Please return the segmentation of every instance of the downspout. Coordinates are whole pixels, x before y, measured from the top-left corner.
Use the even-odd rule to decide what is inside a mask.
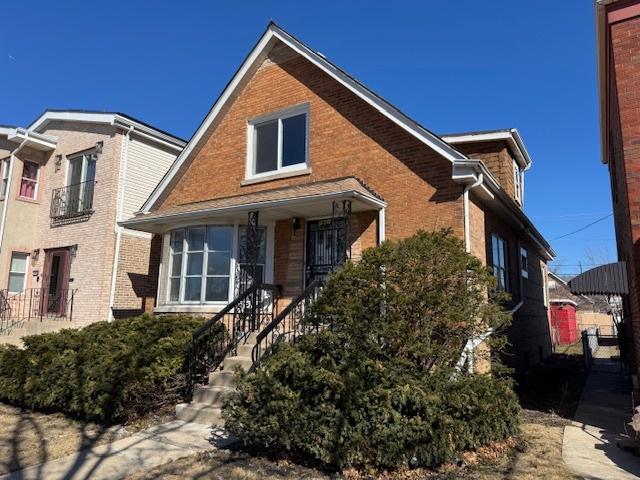
[[[470,221],[469,198],[469,192],[483,183],[483,173],[479,173],[477,180],[472,184],[465,185],[463,193],[464,224],[464,238],[465,248],[467,253],[471,253],[471,232]]]
[[[385,240],[386,234],[386,210],[383,206],[378,212],[378,244],[382,244]]]
[[[25,139],[11,152],[9,168],[7,185],[7,189],[5,195],[3,204],[2,217],[0,224],[0,252],[2,252],[6,219],[8,208],[13,172],[15,161],[15,156],[25,145],[28,140],[28,131],[25,134]]]
[[[107,321],[111,321],[114,319],[113,314],[113,308],[115,300],[115,294],[119,261],[119,254],[121,242],[122,231],[123,227],[119,226],[117,222],[121,219],[124,202],[124,196],[126,175],[126,171],[128,160],[128,154],[130,135],[134,128],[133,126],[130,126],[125,135],[124,144],[122,151],[120,170],[120,178],[118,182],[118,200],[117,204],[115,228],[116,240],[114,255],[110,294]]]
[[[519,287],[520,301],[510,310],[510,314],[513,315],[523,306],[524,302],[524,291],[523,293],[524,285],[522,273],[522,266],[520,257],[521,253],[521,244],[519,239],[517,242],[517,249],[518,267],[517,269],[519,277]]]

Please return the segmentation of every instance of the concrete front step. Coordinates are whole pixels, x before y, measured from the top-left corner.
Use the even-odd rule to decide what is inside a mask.
[[[234,390],[230,387],[222,387],[206,385],[197,385],[194,390],[193,395],[193,402],[198,403],[205,404],[216,407],[221,407],[224,401]]]
[[[245,370],[249,370],[253,363],[250,357],[242,356],[233,356],[225,358],[223,362],[223,366],[224,370],[234,371],[234,369],[238,366],[242,367]]]
[[[203,424],[213,426],[223,426],[224,422],[222,418],[221,408],[202,403],[184,403],[176,405],[176,417],[180,420],[187,422]]]
[[[255,345],[255,343],[251,344],[247,343],[248,344],[243,344],[238,346],[237,349],[237,355],[239,356],[243,356],[249,358],[251,358],[252,352]]]
[[[233,371],[224,370],[222,371],[214,371],[209,374],[209,380],[208,385],[218,387],[235,387],[235,380]]]

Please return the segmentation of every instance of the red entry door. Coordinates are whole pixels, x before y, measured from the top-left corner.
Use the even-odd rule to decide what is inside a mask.
[[[64,248],[46,251],[43,285],[41,293],[41,315],[49,315],[64,316],[66,313],[66,303],[68,295],[69,281],[69,248]]]

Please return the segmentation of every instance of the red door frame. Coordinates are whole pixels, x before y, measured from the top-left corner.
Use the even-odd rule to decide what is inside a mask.
[[[43,284],[41,294],[41,315],[46,315],[49,311],[49,295],[50,279],[52,264],[52,260],[54,256],[60,256],[61,260],[60,269],[58,275],[58,292],[60,299],[56,313],[60,316],[64,316],[66,309],[67,293],[69,286],[70,254],[69,247],[45,250],[45,258]]]

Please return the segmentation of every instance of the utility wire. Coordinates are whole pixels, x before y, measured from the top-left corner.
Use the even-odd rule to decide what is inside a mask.
[[[614,213],[610,213],[605,216],[598,219],[576,230],[560,236],[552,239],[552,241],[558,240],[569,236],[580,232],[612,216],[613,214]]]

